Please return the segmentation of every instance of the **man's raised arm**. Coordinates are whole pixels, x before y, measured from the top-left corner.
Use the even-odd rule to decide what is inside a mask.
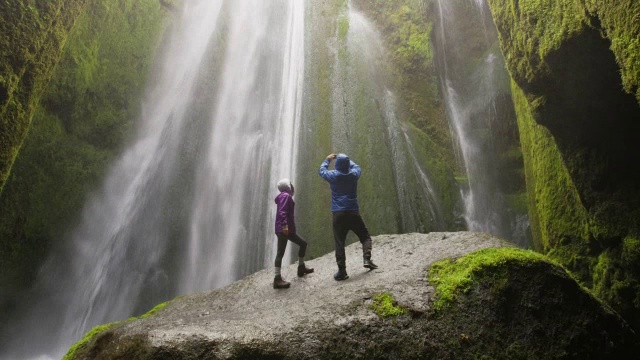
[[[329,165],[331,161],[332,160],[336,158],[336,154],[331,154],[327,156],[327,157],[322,163],[319,168],[318,172],[321,177],[327,181],[331,181],[333,178],[332,174],[328,169]]]

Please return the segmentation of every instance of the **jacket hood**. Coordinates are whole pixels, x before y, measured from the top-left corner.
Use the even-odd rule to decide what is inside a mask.
[[[336,158],[335,169],[343,173],[347,173],[349,170],[350,165],[350,161],[349,157],[345,154],[338,154]]]
[[[290,193],[291,191],[291,184],[289,179],[285,178],[280,180],[277,185],[278,190],[282,192],[283,191]]]

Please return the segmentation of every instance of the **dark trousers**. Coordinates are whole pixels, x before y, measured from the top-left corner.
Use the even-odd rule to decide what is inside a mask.
[[[285,235],[281,233],[277,233],[277,253],[275,261],[275,267],[281,267],[281,263],[286,249],[287,242],[290,241],[298,245],[299,249],[298,256],[303,258],[305,255],[307,246],[307,242],[297,234],[293,234]]]
[[[342,212],[333,212],[333,229],[335,245],[335,251],[336,261],[339,268],[346,268],[345,243],[346,237],[349,230],[353,231],[358,237],[362,245],[364,259],[370,259],[371,257],[372,243],[370,235],[368,230],[358,211],[346,211]]]

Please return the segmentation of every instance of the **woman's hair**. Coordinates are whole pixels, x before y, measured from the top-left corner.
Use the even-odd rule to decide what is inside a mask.
[[[285,178],[279,181],[277,185],[278,190],[282,192],[283,191],[292,192],[293,190],[293,186],[290,181],[289,179]]]

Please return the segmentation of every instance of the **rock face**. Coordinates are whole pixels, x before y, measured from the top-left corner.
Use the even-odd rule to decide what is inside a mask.
[[[374,238],[374,259],[381,268],[369,272],[361,266],[361,248],[358,243],[347,247],[349,280],[334,282],[335,261],[332,253],[308,262],[317,271],[303,278],[295,277],[296,264],[283,269],[283,276],[292,282],[289,290],[272,289],[273,269],[263,270],[221,289],[180,297],[138,319],[109,325],[75,345],[65,359],[399,359],[436,358],[440,359],[487,358],[629,358],[637,348],[638,339],[622,319],[583,290],[560,268],[545,261],[537,261],[526,266],[508,262],[495,269],[496,276],[485,276],[445,309],[433,310],[434,287],[427,282],[429,266],[441,258],[457,258],[480,249],[512,246],[505,241],[485,234],[461,232],[378,236]],[[396,303],[387,305],[405,310],[396,316],[373,310],[371,305],[381,294],[395,298]],[[494,274],[492,268],[484,274]]]
[[[53,68],[58,60],[67,35],[81,11],[86,0],[57,0],[35,3],[19,0],[17,1],[3,1],[0,5],[0,12],[2,19],[0,26],[0,190],[1,193],[18,151],[27,134],[34,107],[50,76]]]
[[[633,0],[541,1],[489,0],[508,69],[513,80],[512,86],[524,159],[531,226],[537,250],[547,254],[565,266],[627,320],[636,330],[640,329],[640,189],[640,159],[635,148],[640,132],[640,46],[640,2]]]
[[[158,39],[167,23],[167,15],[157,0],[133,0],[119,1],[117,6],[110,0],[63,0],[37,1],[13,0],[0,3],[0,144],[0,259],[0,318],[19,312],[22,294],[33,286],[37,272],[53,248],[60,244],[79,218],[90,191],[100,182],[113,158],[120,153],[124,137],[131,135],[132,121],[138,118]],[[0,327],[0,349],[11,335],[10,326]],[[14,156],[20,150],[14,162],[8,160],[5,146],[9,146]],[[8,98],[3,97],[3,86],[9,84],[10,89]],[[4,172],[12,171],[3,188]],[[3,83],[7,78],[16,83]]]

